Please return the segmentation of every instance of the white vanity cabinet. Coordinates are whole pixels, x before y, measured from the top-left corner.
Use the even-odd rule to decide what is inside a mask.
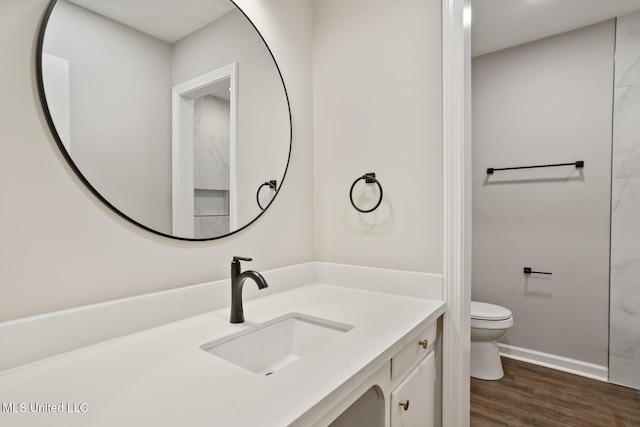
[[[435,378],[436,372],[434,350],[437,332],[435,323],[420,332],[417,338],[408,344],[393,357],[391,361],[393,390],[391,394],[390,403],[391,427],[434,427],[434,406]]]
[[[413,333],[400,348],[376,373],[366,380],[346,399],[338,404],[327,415],[326,419],[335,419],[329,425],[322,419],[313,426],[345,427],[432,427],[436,425],[435,396],[436,365],[435,350],[437,338],[437,322],[432,322],[427,326],[421,328],[417,334]]]
[[[344,427],[439,426],[439,376],[434,389],[433,368],[440,369],[441,317],[447,308],[444,302],[324,284],[313,284],[250,301],[245,307],[250,316],[246,324],[230,324],[228,307],[116,338],[110,341],[33,362],[0,372],[0,395],[9,402],[41,402],[86,402],[90,410],[83,413],[62,413],[46,418],[49,427],[84,427],[90,425],[135,425],[163,427],[208,423],[216,426],[305,427]],[[253,372],[239,364],[242,359],[227,360],[203,350],[202,344],[225,339],[244,331],[254,333],[280,317],[293,315],[314,317],[327,322],[353,326],[348,331],[310,351],[294,362],[268,375]],[[36,425],[43,414],[0,413],[0,426],[29,427]],[[102,319],[103,310],[112,310],[109,315],[114,319],[132,303],[127,301],[121,308],[102,307],[93,314],[82,314],[82,319]],[[81,316],[74,311],[47,320],[47,325],[72,322]],[[11,323],[9,334],[0,324],[0,336],[19,336],[25,327]],[[410,401],[407,412],[398,404],[405,400]],[[280,336],[291,336],[295,330],[288,330]],[[36,326],[45,332],[48,327]]]

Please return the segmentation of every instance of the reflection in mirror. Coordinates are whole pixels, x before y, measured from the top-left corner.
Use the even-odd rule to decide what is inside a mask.
[[[288,165],[291,141],[291,127],[288,101],[281,75],[270,51],[253,25],[233,2],[226,0],[180,0],[159,2],[148,0],[53,0],[47,12],[40,35],[38,75],[43,106],[57,141],[74,170],[96,195],[119,214],[152,232],[181,239],[210,239],[228,235],[252,223],[263,211],[256,201],[256,191],[266,181],[275,180],[281,185]],[[268,206],[279,187],[273,193],[263,195],[262,206]]]

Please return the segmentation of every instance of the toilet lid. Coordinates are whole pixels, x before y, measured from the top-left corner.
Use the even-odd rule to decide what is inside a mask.
[[[510,318],[512,315],[511,311],[503,307],[497,305],[485,303],[481,302],[471,301],[471,318],[481,320],[504,320]]]

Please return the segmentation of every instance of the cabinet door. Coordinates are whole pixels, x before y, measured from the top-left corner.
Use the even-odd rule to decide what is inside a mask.
[[[391,394],[391,427],[434,427],[434,392],[435,370],[434,353],[430,352],[419,364],[414,370],[410,372],[407,376]]]

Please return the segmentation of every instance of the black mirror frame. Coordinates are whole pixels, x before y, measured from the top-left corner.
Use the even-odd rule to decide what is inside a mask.
[[[35,53],[35,61],[37,88],[43,114],[47,122],[50,131],[60,151],[71,168],[79,179],[93,194],[97,198],[119,216],[139,227],[154,234],[173,239],[185,241],[208,241],[220,239],[233,235],[247,228],[258,220],[274,202],[281,189],[287,174],[291,157],[293,133],[291,110],[287,89],[279,66],[270,48],[259,30],[242,9],[232,0],[228,0],[238,9],[257,32],[268,51],[278,72],[283,88],[287,105],[289,120],[289,151],[284,172],[282,176],[280,186],[266,207],[251,221],[239,228],[226,234],[209,238],[189,238],[176,236],[153,229],[137,221],[125,214],[102,196],[77,167],[63,143],[54,124],[46,98],[42,70],[42,59],[44,40],[46,28],[54,8],[59,0],[50,0],[40,24]]]

